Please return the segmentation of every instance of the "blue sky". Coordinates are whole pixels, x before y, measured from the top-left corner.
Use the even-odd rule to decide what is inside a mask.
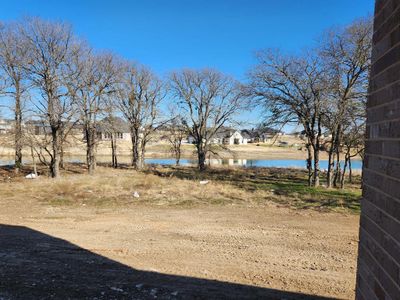
[[[127,58],[136,60],[147,65],[162,76],[170,71],[186,67],[196,68],[209,67],[216,68],[241,80],[245,78],[246,71],[254,63],[253,54],[255,50],[270,47],[278,47],[288,51],[295,51],[311,45],[324,30],[332,26],[347,24],[356,18],[373,14],[374,0],[204,0],[200,1],[188,0],[116,0],[112,1],[98,0],[66,0],[62,1],[40,0],[1,1],[0,20],[6,21],[25,16],[38,16],[48,19],[65,21],[72,24],[76,33],[85,38],[96,48],[110,50]]]

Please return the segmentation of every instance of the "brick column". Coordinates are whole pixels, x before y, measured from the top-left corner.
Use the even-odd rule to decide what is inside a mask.
[[[363,195],[360,228],[360,236],[358,266],[356,295],[356,299],[400,299],[400,0],[376,0],[375,9],[372,64],[370,86],[370,94],[367,107],[367,130],[366,153],[363,172]]]

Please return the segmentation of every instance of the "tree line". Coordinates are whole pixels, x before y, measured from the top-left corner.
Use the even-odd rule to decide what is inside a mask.
[[[345,27],[332,29],[323,34],[317,46],[298,55],[286,55],[276,49],[269,49],[260,51],[256,53],[257,64],[249,73],[248,94],[260,105],[266,109],[266,120],[269,124],[280,125],[293,124],[300,125],[303,130],[307,151],[308,185],[313,186],[320,186],[320,153],[325,150],[328,154],[327,187],[338,186],[343,187],[344,183],[346,170],[350,169],[349,179],[352,180],[351,167],[351,159],[355,156],[363,156],[365,128],[366,103],[368,88],[368,80],[371,64],[372,32],[372,21],[368,18],[357,20]]]
[[[2,106],[6,106],[6,99],[13,99],[10,107],[14,113],[15,125],[14,132],[15,142],[15,168],[17,173],[22,164],[22,149],[24,145],[40,145],[33,148],[42,163],[47,164],[52,177],[60,177],[60,169],[63,165],[64,147],[74,126],[79,124],[84,132],[86,147],[86,162],[89,174],[93,174],[96,167],[96,151],[98,140],[96,129],[101,119],[106,118],[110,134],[116,134],[116,116],[122,117],[129,125],[132,147],[132,165],[137,169],[143,168],[146,146],[157,129],[166,124],[179,124],[186,134],[190,134],[194,137],[199,159],[199,168],[204,171],[206,154],[209,149],[209,141],[218,129],[231,120],[240,107],[240,99],[244,98],[239,83],[232,78],[217,71],[209,69],[197,70],[183,70],[172,73],[167,80],[162,80],[147,67],[139,63],[127,60],[112,53],[93,49],[86,41],[75,35],[70,25],[60,22],[52,22],[37,18],[26,18],[19,21],[0,24],[0,91]],[[44,131],[45,137],[40,139],[24,134],[23,122],[28,117],[32,120],[39,121],[49,132]],[[173,116],[162,113],[161,105],[168,93],[174,97],[176,112]],[[116,166],[116,138],[111,136],[113,165]]]
[[[16,172],[22,166],[22,146],[40,143],[26,136],[22,123],[28,118],[42,122],[49,129],[39,147],[31,147],[41,161],[48,166],[52,177],[58,177],[63,164],[63,151],[72,130],[78,123],[84,131],[88,172],[92,175],[96,168],[96,152],[98,141],[96,130],[100,120],[107,120],[111,143],[113,167],[117,165],[116,148],[116,117],[122,117],[129,126],[132,148],[131,157],[133,166],[137,169],[143,168],[146,148],[155,131],[167,124],[170,131],[169,142],[179,164],[182,140],[188,135],[193,138],[197,154],[199,171],[205,170],[207,154],[215,151],[212,139],[225,126],[233,123],[237,114],[252,106],[260,107],[266,111],[265,123],[277,126],[289,124],[301,125],[306,142],[309,185],[319,186],[320,182],[319,158],[321,151],[327,151],[329,159],[327,178],[328,186],[343,186],[346,169],[351,169],[351,159],[356,155],[362,155],[365,120],[365,103],[370,62],[372,26],[370,20],[358,20],[346,27],[333,29],[324,34],[318,47],[296,56],[284,54],[276,49],[258,50],[256,57],[258,63],[249,70],[247,81],[241,83],[231,77],[213,69],[190,70],[186,69],[173,72],[164,80],[143,64],[125,59],[110,52],[93,49],[88,42],[77,36],[67,23],[47,21],[39,18],[26,18],[22,20],[0,24],[0,91],[2,106],[6,105],[5,99],[12,99],[12,109],[15,121],[14,138]],[[167,101],[173,108],[166,114],[162,108]]]

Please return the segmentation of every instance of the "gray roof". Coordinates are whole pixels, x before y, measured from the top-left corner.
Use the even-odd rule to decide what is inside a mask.
[[[106,117],[97,123],[96,128],[97,131],[102,132],[108,132],[113,131],[117,132],[128,133],[130,132],[130,128],[128,123],[121,118],[119,117]]]
[[[243,130],[240,132],[243,138],[250,139],[251,137],[250,133],[246,130]]]
[[[214,137],[219,138],[230,138],[235,132],[239,132],[240,131],[230,128],[220,128],[222,129],[218,130],[214,136]]]

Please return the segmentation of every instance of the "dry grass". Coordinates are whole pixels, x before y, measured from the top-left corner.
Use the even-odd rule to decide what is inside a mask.
[[[205,185],[201,185],[198,180],[192,180],[180,179],[173,176],[163,177],[155,175],[142,173],[131,170],[117,170],[99,166],[96,175],[92,176],[70,172],[59,179],[54,180],[43,176],[36,180],[28,180],[21,178],[17,178],[10,182],[2,184],[3,196],[23,199],[28,197],[36,200],[54,205],[85,205],[101,207],[109,207],[127,205],[144,204],[148,205],[185,206],[239,204],[254,205],[266,198],[266,193],[254,193],[226,184],[218,182],[210,182]],[[133,196],[134,192],[139,192],[139,199]]]
[[[8,177],[13,174],[11,170],[0,169],[6,182],[1,184],[2,197],[19,201],[30,199],[56,206],[64,205],[81,206],[110,207],[138,205],[185,207],[213,205],[237,205],[252,206],[267,205],[273,202],[283,206],[301,209],[312,209],[326,211],[359,212],[360,189],[357,184],[343,190],[321,188],[315,189],[306,186],[305,173],[299,170],[264,168],[247,169],[239,168],[214,168],[200,174],[195,168],[183,167],[153,167],[144,172],[137,172],[131,169],[115,169],[99,166],[95,176],[86,175],[86,171],[83,165],[71,164],[60,179],[51,179],[46,176],[46,169],[42,167],[40,171],[42,175],[38,180],[28,180],[21,177]],[[202,185],[200,180],[209,180],[208,184]],[[139,194],[138,198],[134,196],[135,191]],[[24,169],[22,175],[30,171]]]
[[[260,198],[270,200],[281,205],[303,209],[313,208],[312,209],[328,211],[332,210],[339,211],[349,211],[358,213],[360,209],[361,188],[361,180],[360,176],[354,176],[354,184],[347,184],[346,189],[328,189],[322,186],[317,188],[307,186],[307,175],[305,170],[297,169],[271,168],[246,168],[224,167],[215,167],[210,169],[205,172],[199,172],[196,168],[182,167],[163,167],[156,169],[150,169],[149,172],[162,176],[175,176],[183,179],[202,180],[206,179],[233,187],[238,188],[242,191],[251,192],[251,195],[258,195],[256,202],[260,202]],[[323,184],[325,179],[323,174],[321,180]]]

